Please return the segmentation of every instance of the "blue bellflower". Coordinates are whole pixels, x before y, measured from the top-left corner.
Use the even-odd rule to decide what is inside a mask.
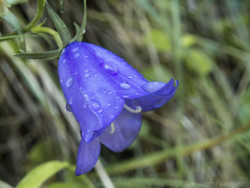
[[[168,83],[156,82],[149,82],[139,73],[122,59],[111,52],[101,47],[84,42],[73,42],[64,48],[60,57],[58,67],[60,83],[69,107],[75,116],[80,125],[81,135],[81,141],[79,147],[77,159],[77,164],[75,174],[80,175],[86,173],[94,168],[100,153],[100,144],[104,145],[114,152],[120,152],[127,148],[135,139],[141,127],[142,111],[146,112],[162,106],[173,97],[178,86],[178,81],[174,82],[172,78]]]

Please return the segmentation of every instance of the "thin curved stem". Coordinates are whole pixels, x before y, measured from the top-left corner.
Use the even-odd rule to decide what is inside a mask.
[[[57,32],[54,30],[50,28],[46,27],[42,27],[38,26],[38,27],[33,28],[30,30],[34,33],[46,33],[52,36],[53,36],[53,37],[55,40],[57,44],[58,48],[62,48],[63,46],[62,40],[61,39],[58,33],[59,32]]]
[[[45,5],[46,0],[38,0],[37,9],[36,15],[35,16],[31,22],[25,26],[24,25],[23,31],[26,32],[30,30],[38,23],[42,16]]]

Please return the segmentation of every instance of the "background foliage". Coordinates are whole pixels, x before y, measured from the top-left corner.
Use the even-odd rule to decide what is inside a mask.
[[[57,60],[25,60],[12,55],[18,52],[20,42],[25,45],[28,52],[56,50],[56,43],[46,36],[46,40],[33,36],[0,42],[0,187],[13,187],[19,183],[19,187],[47,187],[51,188],[82,187],[102,187],[109,178],[116,187],[183,187],[198,186],[197,182],[244,182],[245,187],[249,186],[250,172],[250,81],[250,2],[246,0],[201,0],[132,0],[128,1],[116,0],[99,1],[95,0],[87,0],[88,16],[86,30],[83,40],[103,47],[115,53],[141,72],[149,81],[157,80],[166,82],[172,77],[180,82],[176,95],[168,104],[153,112],[145,113],[141,132],[131,147],[122,153],[114,153],[103,147],[100,155],[103,166],[97,166],[108,173],[108,177],[101,180],[99,175],[95,171],[79,177],[74,176],[79,134],[79,127],[72,114],[65,110],[65,101],[59,83],[57,69]],[[82,21],[83,9],[82,1],[64,1],[64,12],[59,1],[48,1],[69,28],[72,36],[75,31],[74,21],[79,25]],[[37,4],[35,0],[13,5],[8,9],[17,19],[18,26],[22,27],[31,21],[35,14]],[[11,25],[5,20],[0,20],[0,35],[5,36],[13,31]],[[49,17],[44,25],[50,28],[54,27]],[[13,3],[21,1],[5,1]],[[43,18],[48,17],[46,12]],[[5,0],[0,0],[1,5]]]

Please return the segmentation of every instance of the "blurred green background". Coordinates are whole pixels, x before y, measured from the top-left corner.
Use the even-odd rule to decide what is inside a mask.
[[[87,0],[88,16],[86,30],[83,40],[106,48],[124,59],[151,81],[157,80],[167,83],[171,77],[181,82],[174,98],[161,108],[143,115],[142,129],[135,142],[123,153],[114,153],[103,147],[100,159],[103,165],[98,165],[98,169],[79,177],[74,176],[79,135],[79,126],[71,113],[65,110],[65,100],[58,79],[57,60],[26,60],[13,56],[19,49],[18,39],[0,42],[0,188],[15,186],[31,170],[41,164],[50,164],[52,166],[41,168],[33,180],[38,181],[45,173],[43,187],[55,188],[102,187],[109,181],[116,187],[200,187],[199,182],[241,182],[240,187],[249,187],[250,171],[250,36],[250,0],[145,0]],[[83,13],[83,4],[81,0],[70,1],[65,0],[63,13],[60,9],[60,1],[49,1],[52,7],[66,23],[72,35],[75,31],[74,23],[81,24]],[[21,26],[30,22],[36,13],[37,1],[29,1],[8,8],[18,19]],[[55,44],[37,37],[25,39],[28,52],[48,51],[56,49]],[[0,34],[4,36],[14,31],[6,21],[0,20]],[[54,28],[49,17],[45,23],[47,27]],[[109,176],[103,176],[96,172],[102,170]],[[57,168],[63,170],[55,174],[51,172]],[[48,17],[46,10],[43,18]]]

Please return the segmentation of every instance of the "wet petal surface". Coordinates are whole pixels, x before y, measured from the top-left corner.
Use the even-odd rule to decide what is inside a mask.
[[[120,152],[127,148],[129,146],[130,146],[137,136],[139,132],[141,126],[142,114],[140,113],[131,113],[124,109],[120,115],[114,122],[114,124],[106,128],[104,132],[99,138],[102,144],[103,144],[111,150],[115,152]]]
[[[93,53],[88,50],[82,43],[72,43],[65,48],[64,52],[59,59],[59,63],[58,67],[60,80],[65,80],[61,84],[65,97],[68,103],[70,109],[74,114],[80,125],[82,132],[93,131],[97,131],[111,124],[120,113],[123,109],[124,101],[123,97],[117,92],[117,85],[104,73],[103,69],[100,65],[100,62]],[[91,141],[90,134],[86,134],[86,138],[83,139],[86,141]]]
[[[144,112],[150,111],[160,107],[169,101],[174,95],[178,86],[178,81],[176,81],[176,86],[174,86],[174,82],[172,78],[167,84],[160,82],[150,82],[144,85],[143,87],[147,92],[148,90],[148,95],[142,97],[137,99],[127,100],[126,99],[126,104],[132,108],[136,108],[136,106],[140,106]]]
[[[79,146],[77,158],[77,162],[75,174],[77,176],[88,172],[93,169],[98,159],[100,152],[100,144],[98,140],[99,139],[96,139],[89,143],[85,143],[83,139],[82,139]]]

